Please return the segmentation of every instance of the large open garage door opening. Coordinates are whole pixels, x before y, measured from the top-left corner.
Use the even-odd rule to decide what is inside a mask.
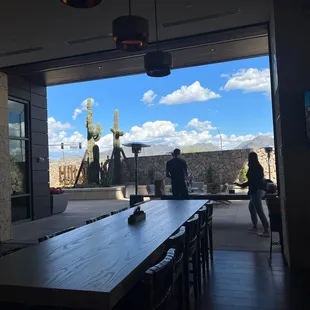
[[[138,141],[152,146],[141,150],[139,173],[140,194],[154,194],[154,180],[166,180],[165,192],[171,193],[170,181],[165,177],[166,162],[171,158],[168,154],[176,148],[180,148],[188,165],[189,179],[189,190],[193,193],[227,193],[234,191],[245,195],[247,191],[234,187],[234,182],[243,183],[247,181],[247,157],[251,150],[257,152],[267,178],[277,183],[275,160],[268,47],[267,24],[164,42],[162,46],[172,52],[174,69],[169,77],[154,80],[143,73],[143,54],[128,58],[115,52],[105,55],[105,61],[97,61],[84,58],[85,63],[76,66],[72,63],[65,68],[49,69],[40,68],[30,76],[34,80],[44,79],[51,86],[48,90],[49,172],[50,186],[66,188],[71,199],[88,199],[127,198],[132,187],[134,164],[131,148],[122,147],[126,156],[122,156],[121,176],[116,179],[113,155],[113,140],[116,131],[124,131],[119,139],[120,145]],[[229,203],[221,200],[216,209],[218,224],[215,246],[220,249],[268,251],[270,241],[246,232],[252,226],[247,202]],[[124,193],[105,194],[106,188],[94,198],[83,189],[72,190],[68,188],[86,188],[91,186],[106,187],[125,186]],[[85,166],[90,153],[93,161],[92,146],[96,143],[100,149],[96,164],[97,170],[93,179]],[[79,83],[56,86],[70,81]],[[91,215],[102,210],[88,210]],[[98,79],[97,81],[85,82],[89,79]],[[114,128],[112,133],[109,128]]]

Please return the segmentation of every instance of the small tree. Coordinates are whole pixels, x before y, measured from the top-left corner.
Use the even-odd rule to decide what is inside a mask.
[[[240,182],[244,183],[248,181],[247,175],[248,169],[248,167],[244,166],[240,171],[239,178]]]
[[[153,184],[155,179],[155,172],[153,168],[150,168],[148,171],[148,172],[147,176],[149,184]]]
[[[207,184],[212,184],[214,182],[213,169],[210,167],[208,167],[206,175],[206,180]]]

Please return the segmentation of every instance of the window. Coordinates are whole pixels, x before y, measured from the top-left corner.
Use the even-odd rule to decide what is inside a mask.
[[[25,114],[25,104],[12,100],[8,100],[8,109],[9,113],[8,117],[9,121],[9,141],[10,163],[11,190],[12,208],[12,220],[15,221],[24,220],[30,217],[30,205],[29,176],[28,147],[29,144],[27,131],[27,124]]]

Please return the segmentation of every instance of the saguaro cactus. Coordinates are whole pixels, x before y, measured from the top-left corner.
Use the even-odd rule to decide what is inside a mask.
[[[119,111],[116,109],[114,112],[114,127],[110,129],[113,134],[113,142],[114,162],[114,178],[113,183],[116,184],[121,184],[122,180],[121,169],[121,164],[120,151],[121,153],[120,137],[124,135],[124,132],[119,129]]]
[[[101,125],[98,123],[95,128],[93,121],[92,114],[92,103],[91,99],[87,99],[87,115],[86,119],[87,137],[88,143],[87,147],[88,153],[88,183],[94,183],[99,184],[99,174],[100,166],[99,159],[100,161],[99,154],[99,148],[95,143],[100,140],[102,131]],[[96,154],[94,155],[94,150]]]

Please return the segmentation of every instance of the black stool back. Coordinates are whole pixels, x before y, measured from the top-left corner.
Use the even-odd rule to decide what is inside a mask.
[[[86,225],[93,223],[108,217],[110,216],[109,214],[106,214],[96,217],[90,219],[86,221]]]
[[[66,233],[75,229],[76,227],[74,226],[69,228],[68,228],[61,231],[56,232],[45,236],[43,237],[38,238],[38,241],[39,243],[55,237]]]

